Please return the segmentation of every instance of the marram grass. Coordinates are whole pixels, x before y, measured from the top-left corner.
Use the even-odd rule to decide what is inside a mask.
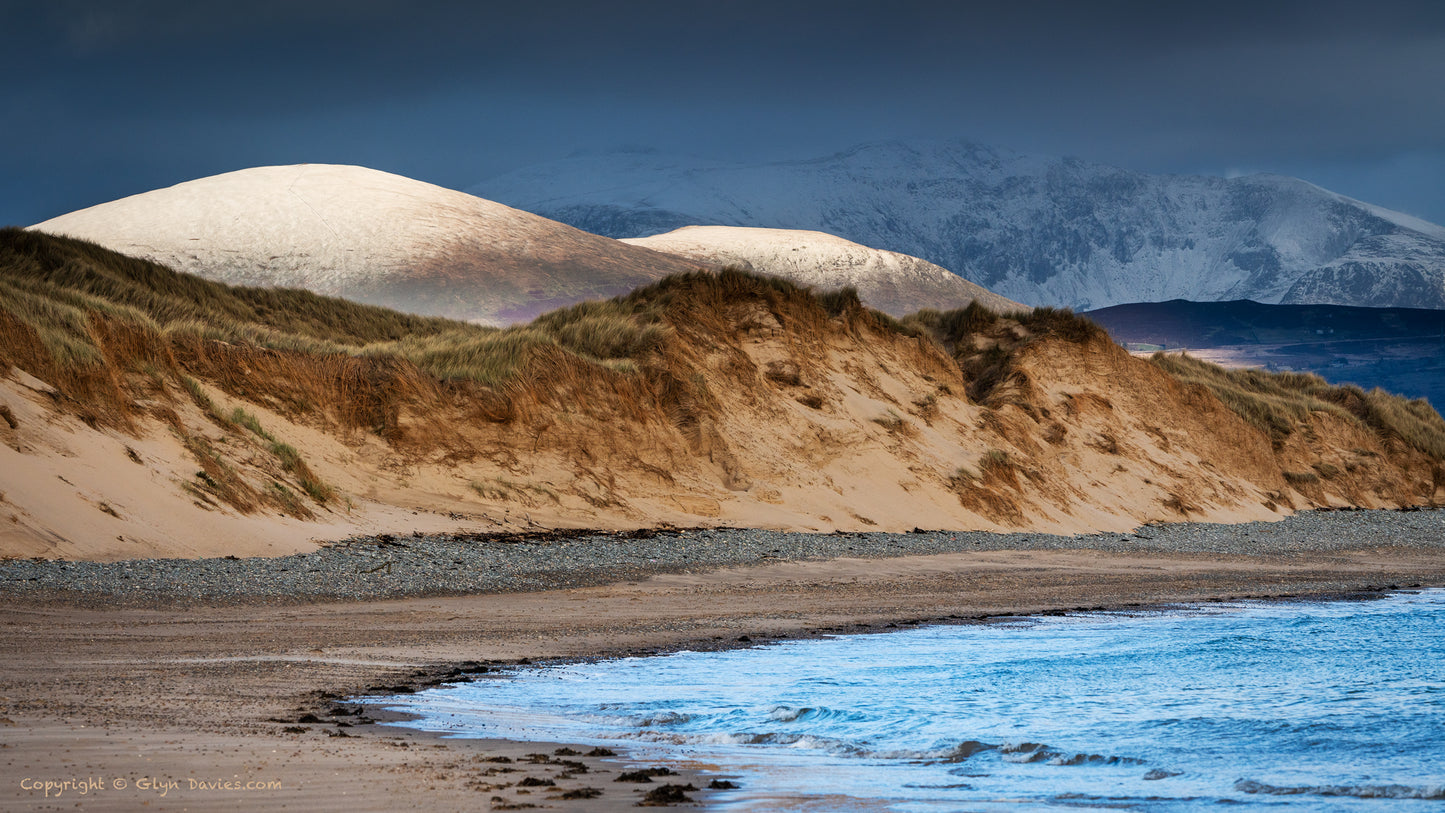
[[[497,329],[442,318],[422,317],[296,290],[236,287],[207,281],[83,241],[12,228],[0,228],[0,365],[30,366],[70,385],[77,403],[112,395],[121,404],[117,376],[130,369],[154,372],[181,357],[198,369],[176,370],[181,376],[228,373],[224,365],[250,347],[296,360],[284,370],[289,378],[325,380],[338,409],[355,411],[354,422],[381,431],[394,422],[394,405],[385,398],[365,404],[354,395],[376,390],[385,376],[393,384],[407,380],[397,365],[409,365],[435,383],[466,382],[498,392],[517,379],[535,356],[561,353],[609,374],[642,375],[656,355],[691,339],[690,333],[734,329],[723,313],[747,300],[790,315],[789,330],[815,331],[835,320],[934,344],[957,363],[969,381],[969,395],[984,405],[1015,375],[1014,359],[1019,346],[1044,337],[1084,343],[1106,336],[1099,326],[1065,309],[1040,308],[1028,313],[1001,315],[975,303],[950,312],[922,311],[897,321],[866,308],[851,289],[818,293],[779,279],[732,270],[676,275],[607,301],[586,302],[546,314],[525,325]],[[1206,386],[1229,408],[1275,440],[1297,431],[1316,412],[1356,421],[1385,439],[1396,439],[1438,460],[1445,460],[1445,422],[1426,402],[1353,387],[1333,387],[1315,375],[1225,369],[1187,356],[1159,354],[1152,361],[1179,381]],[[207,346],[230,348],[232,355],[204,364]],[[235,423],[210,405],[217,421]],[[327,492],[322,484],[311,495],[320,501]]]

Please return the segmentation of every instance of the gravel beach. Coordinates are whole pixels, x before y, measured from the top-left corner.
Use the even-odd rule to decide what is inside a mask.
[[[149,559],[107,563],[30,560],[0,561],[0,596],[126,606],[352,601],[566,589],[637,580],[653,576],[782,562],[823,561],[840,557],[873,559],[989,551],[1091,550],[1112,553],[1212,554],[1246,556],[1306,556],[1382,546],[1445,550],[1445,509],[1307,511],[1273,523],[1255,522],[1232,525],[1193,523],[1145,526],[1132,532],[1058,536],[1030,533],[947,532],[813,534],[726,528],[616,532],[541,531],[529,534],[447,534],[358,537],[327,545],[315,552],[275,558]]]

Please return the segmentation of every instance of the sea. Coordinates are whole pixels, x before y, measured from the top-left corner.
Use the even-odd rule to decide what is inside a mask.
[[[770,644],[750,648],[523,667],[382,701],[419,717],[405,725],[461,736],[604,745],[647,764],[705,766],[740,786],[709,797],[725,811],[1215,811],[1229,809],[1352,811],[1445,811],[1445,590],[1429,589],[1356,600],[1216,603],[1031,617]]]

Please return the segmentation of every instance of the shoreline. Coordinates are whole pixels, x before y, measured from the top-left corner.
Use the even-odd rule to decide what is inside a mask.
[[[0,789],[0,798],[22,810],[82,803],[82,809],[128,809],[145,800],[159,809],[226,809],[288,805],[318,810],[485,809],[494,802],[583,810],[631,808],[639,795],[601,772],[622,769],[616,758],[596,758],[565,786],[599,788],[606,797],[581,801],[551,799],[544,786],[479,789],[528,776],[555,781],[561,765],[515,759],[567,745],[460,740],[333,715],[336,705],[355,706],[351,698],[440,683],[477,667],[652,654],[686,648],[721,648],[999,616],[1253,598],[1312,598],[1445,585],[1445,512],[1322,512],[1275,533],[1331,534],[1290,553],[1213,553],[1262,530],[1251,526],[1149,526],[1129,550],[1021,547],[862,558],[798,558],[682,572],[663,562],[654,574],[564,589],[267,605],[252,602],[121,605],[87,600],[64,602],[43,591],[0,590]],[[248,802],[242,790],[176,788],[170,796],[100,793],[49,800],[20,788],[22,779],[82,777],[113,779],[222,777],[282,783]],[[695,774],[666,780],[703,788],[709,775]],[[687,794],[705,805],[708,793]],[[503,755],[514,763],[486,762]]]
[[[618,656],[609,654],[485,666],[483,673],[467,673],[454,667],[442,674],[419,674],[414,682],[405,683],[406,692],[388,700],[354,698],[327,703],[329,710],[341,709],[346,717],[345,703],[356,704],[355,713],[375,719],[377,733],[396,731],[449,744],[515,755],[526,750],[543,752],[526,754],[547,768],[566,760],[546,760],[550,752],[574,757],[598,746],[551,740],[518,739],[459,734],[410,725],[424,716],[388,706],[404,705],[409,694],[489,679],[485,671],[521,668],[541,671],[570,664],[604,661]],[[1438,585],[1384,586],[1352,591],[1258,596],[1216,597],[1199,601],[1066,608],[1026,614],[1003,613],[965,618],[935,619],[915,627],[916,622],[893,623],[847,632],[842,635],[879,635],[925,626],[978,625],[1101,612],[1127,612],[1131,617],[1173,613],[1185,608],[1204,607],[1214,603],[1301,604],[1340,602],[1368,602],[1428,590],[1445,590],[1444,582]],[[666,752],[674,749],[656,743],[608,740],[601,763],[634,771],[643,764],[677,769],[673,775],[659,781],[683,785],[691,795],[676,804],[710,809],[713,803],[726,804],[726,798],[709,791],[749,789],[748,777],[709,762],[700,762],[698,756]],[[682,652],[715,651],[762,647],[794,641],[844,637],[833,633],[808,633],[765,640],[703,642],[660,650],[654,656]],[[595,810],[617,810],[626,807],[648,806],[612,796],[595,803]],[[518,809],[502,803],[493,810]],[[509,675],[498,675],[494,679],[509,679]],[[664,752],[647,758],[650,752]],[[562,778],[576,778],[564,772]],[[646,788],[633,791],[640,795]]]

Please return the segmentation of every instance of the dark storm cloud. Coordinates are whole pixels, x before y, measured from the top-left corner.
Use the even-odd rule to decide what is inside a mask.
[[[0,66],[12,80],[3,116],[0,220],[29,222],[121,195],[248,165],[313,161],[360,163],[452,186],[584,148],[633,143],[736,159],[802,157],[885,137],[966,137],[1026,151],[1071,154],[1151,171],[1268,170],[1313,172],[1312,180],[1349,179],[1374,193],[1409,155],[1417,166],[1441,166],[1445,135],[1445,4],[1308,2],[1177,4],[1126,2],[941,3],[895,2],[551,2],[503,4],[380,0],[217,4],[158,0],[111,2],[3,3]],[[1416,196],[1419,213],[1445,220],[1445,200],[1420,205]]]

